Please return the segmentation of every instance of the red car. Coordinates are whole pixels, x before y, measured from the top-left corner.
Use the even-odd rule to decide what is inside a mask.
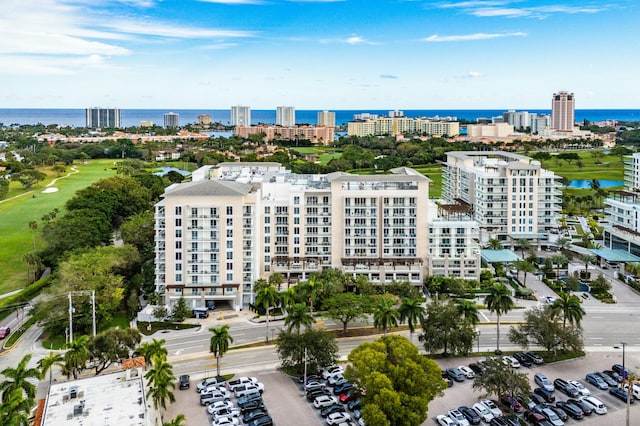
[[[8,336],[11,332],[11,331],[9,327],[0,327],[0,339],[3,339]]]
[[[515,398],[509,395],[504,394],[500,398],[500,402],[506,407],[507,407],[516,413],[522,413],[524,410],[524,408],[520,402]]]
[[[340,395],[339,399],[341,403],[346,403],[356,399],[365,393],[358,389],[350,389],[349,391]]]

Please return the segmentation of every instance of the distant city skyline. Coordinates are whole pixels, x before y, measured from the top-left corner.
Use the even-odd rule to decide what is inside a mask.
[[[576,109],[603,108],[640,108],[640,85],[636,84],[640,58],[634,54],[640,35],[640,4],[635,0],[621,0],[611,3],[575,0],[444,0],[440,1],[288,0],[129,0],[98,2],[93,0],[4,0],[0,24],[0,78],[4,85],[0,98],[1,108],[85,108],[89,105],[120,108],[223,109],[233,105],[248,105],[257,110],[290,104],[297,110],[394,109],[550,109],[549,94],[566,91],[576,94]]]

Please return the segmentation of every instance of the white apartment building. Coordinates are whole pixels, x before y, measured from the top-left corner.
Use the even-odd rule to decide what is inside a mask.
[[[552,172],[542,168],[539,162],[528,157],[517,154],[500,151],[447,152],[447,161],[444,165],[443,188],[443,197],[446,203],[471,211],[473,219],[478,222],[480,229],[480,243],[485,244],[490,238],[496,238],[507,243],[523,238],[541,242],[547,239],[548,232],[557,227],[557,220],[560,213],[561,196],[559,177]]]
[[[166,189],[162,200],[155,205],[156,257],[156,290],[164,296],[165,304],[172,306],[183,296],[191,307],[205,306],[210,301],[228,301],[235,310],[254,301],[253,283],[259,278],[266,278],[274,272],[282,273],[286,281],[294,283],[323,268],[337,268],[354,276],[363,275],[374,283],[385,284],[395,280],[408,281],[417,286],[422,285],[426,273],[429,269],[428,200],[429,179],[410,168],[397,168],[388,175],[357,176],[339,172],[323,175],[296,175],[276,163],[223,163],[216,166],[206,166],[194,172],[192,182],[172,185]]]
[[[603,231],[603,246],[612,249],[622,249],[640,257],[640,195],[637,191],[640,187],[640,153],[635,153],[624,158],[625,167],[625,184],[628,190],[622,191],[611,191],[605,201],[606,206],[605,211],[608,219]]]
[[[105,128],[109,127],[114,128],[121,128],[121,110],[118,108],[109,108],[93,107],[85,109],[86,123],[86,128]]]
[[[317,113],[317,126],[335,127],[336,125],[335,112],[332,112],[325,110]]]
[[[392,117],[383,117],[356,119],[347,123],[347,131],[349,136],[357,136],[362,137],[367,136],[386,135],[393,136],[407,133],[414,134],[440,135],[455,136],[459,134],[459,123],[455,121],[439,120],[423,118],[410,118],[402,116],[396,116]]]
[[[467,126],[467,136],[471,138],[483,137],[490,138],[505,138],[514,135],[514,126],[508,123],[492,123],[490,124],[471,124]]]
[[[164,114],[164,127],[167,128],[175,128],[179,127],[179,114],[177,113],[170,112]]]
[[[295,108],[290,106],[278,106],[276,110],[276,125],[281,126],[287,127],[291,127],[295,126],[296,122],[295,117]]]
[[[251,126],[251,112],[249,106],[231,106],[231,125],[236,126]]]

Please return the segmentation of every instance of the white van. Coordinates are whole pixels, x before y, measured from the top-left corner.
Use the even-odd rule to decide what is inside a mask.
[[[631,394],[632,394],[634,398],[640,400],[640,385],[637,384],[633,384],[632,386],[632,390]],[[625,384],[623,388],[626,390],[628,389],[629,385],[627,384]]]

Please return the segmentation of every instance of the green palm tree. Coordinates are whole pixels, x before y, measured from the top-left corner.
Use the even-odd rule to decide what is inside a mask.
[[[489,239],[487,243],[487,248],[493,250],[500,250],[504,248],[503,245],[500,240],[493,238],[495,239]]]
[[[54,366],[58,366],[62,367],[64,364],[63,360],[63,356],[52,351],[51,350],[48,356],[38,361],[38,366],[41,371],[41,376],[44,378],[48,370],[49,376],[49,385],[51,385],[52,379],[52,370]]]
[[[524,272],[523,285],[525,288],[526,286],[526,280],[528,273],[532,273],[536,271],[536,268],[530,261],[526,260],[517,260],[514,264],[515,268],[520,272],[520,271]]]
[[[280,301],[282,309],[286,312],[288,312],[289,308],[296,303],[296,287],[291,287],[286,290],[279,293],[278,297]]]
[[[34,402],[33,400],[25,399],[22,389],[17,388],[12,391],[3,393],[4,402],[0,406],[0,418],[2,418],[4,426],[29,426],[29,422],[30,412]],[[5,400],[4,395],[7,395]]]
[[[580,257],[581,261],[584,262],[585,266],[585,280],[588,275],[588,268],[589,264],[593,264],[596,260],[595,256],[588,254],[582,254]]]
[[[3,403],[7,402],[14,392],[18,390],[26,395],[26,399],[31,406],[35,400],[36,392],[35,386],[27,380],[30,378],[42,379],[41,371],[36,368],[28,368],[27,366],[32,356],[31,354],[27,354],[23,358],[15,368],[11,367],[7,367],[0,373],[6,378],[0,385],[0,393],[2,393],[2,399]]]
[[[309,312],[309,308],[304,304],[301,303],[292,305],[284,322],[287,327],[289,332],[295,329],[297,332],[299,335],[301,326],[305,326],[305,328],[309,328],[314,322],[314,318]]]
[[[413,341],[413,334],[416,328],[416,325],[422,323],[426,314],[426,309],[422,304],[423,300],[415,298],[403,298],[400,306],[398,309],[399,319],[401,323],[406,321],[410,331],[410,341]]]
[[[374,318],[374,327],[381,329],[383,331],[383,335],[386,335],[387,329],[390,327],[394,327],[398,325],[399,315],[398,310],[394,309],[394,300],[384,299],[379,302],[375,308],[373,316]]]
[[[185,415],[180,413],[175,418],[169,422],[167,422],[163,423],[163,426],[186,426],[186,417]]]
[[[167,342],[163,339],[158,340],[154,338],[151,342],[145,342],[140,345],[136,350],[137,353],[145,358],[146,365],[152,365],[152,360],[155,355],[159,355],[165,358],[169,354],[165,346],[163,345]]]
[[[484,302],[490,312],[495,312],[497,316],[497,345],[496,352],[497,354],[501,353],[499,345],[500,343],[500,319],[501,315],[507,313],[514,307],[514,303],[510,295],[510,290],[503,284],[497,283],[489,288],[489,293],[485,298]]]
[[[516,244],[521,250],[523,260],[525,257],[525,251],[531,248],[531,243],[528,239],[524,238],[521,238],[517,240]]]
[[[468,323],[474,326],[479,323],[479,312],[476,304],[473,300],[461,299],[456,302],[458,312],[464,319]]]
[[[256,305],[260,306],[264,308],[266,312],[266,335],[265,340],[268,344],[269,340],[268,332],[269,334],[269,314],[270,310],[276,306],[278,301],[278,294],[275,287],[271,286],[262,287],[257,291],[256,296]]]
[[[228,350],[231,343],[233,343],[233,337],[229,333],[229,326],[230,325],[226,324],[222,326],[217,328],[210,328],[209,331],[213,332],[210,342],[210,352],[216,355],[217,377],[221,377],[220,368],[220,361],[222,357]]]
[[[64,358],[67,369],[72,371],[75,380],[76,379],[78,372],[84,368],[91,357],[90,351],[87,346],[89,338],[86,334],[73,341],[68,343],[68,351],[65,353]]]
[[[579,297],[562,291],[552,305],[552,310],[557,313],[561,314],[563,318],[563,329],[566,329],[567,321],[572,324],[578,326],[586,313],[582,307]]]
[[[173,391],[175,388],[175,376],[173,375],[172,366],[167,362],[165,358],[160,355],[155,355],[152,359],[153,368],[148,371],[145,375],[149,385],[149,395],[153,401],[155,409],[159,410],[161,419],[166,408],[167,402],[175,402],[175,398]]]
[[[560,269],[564,264],[568,263],[568,258],[562,254],[558,254],[551,257],[551,261],[556,265],[556,278],[558,279],[560,276]]]

